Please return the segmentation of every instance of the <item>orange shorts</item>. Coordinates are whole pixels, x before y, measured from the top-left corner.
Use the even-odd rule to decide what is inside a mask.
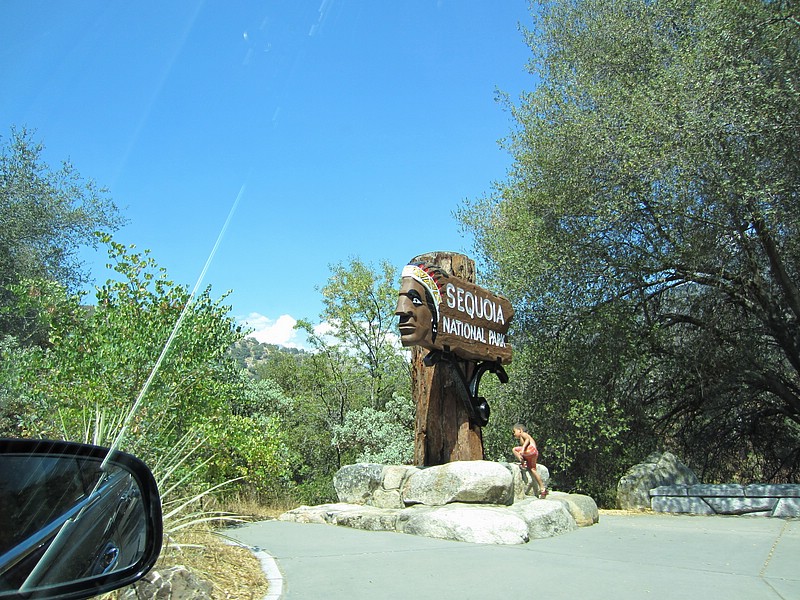
[[[534,447],[529,446],[527,450],[524,454],[521,454],[523,460],[529,468],[535,468],[538,460],[538,449]],[[519,453],[522,453],[522,446],[513,448]]]

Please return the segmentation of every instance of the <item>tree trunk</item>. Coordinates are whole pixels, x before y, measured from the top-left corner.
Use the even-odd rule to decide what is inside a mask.
[[[470,423],[468,413],[464,403],[466,392],[452,364],[442,361],[429,368],[422,363],[429,350],[415,346],[412,350],[412,387],[416,408],[414,461],[416,465],[429,466],[462,460],[483,460],[482,432],[479,426]],[[475,262],[462,254],[443,252],[433,252],[414,257],[410,262],[424,262],[437,266],[448,273],[470,282],[475,283]],[[461,369],[470,369],[464,374],[469,375],[474,365],[468,362],[461,362]]]

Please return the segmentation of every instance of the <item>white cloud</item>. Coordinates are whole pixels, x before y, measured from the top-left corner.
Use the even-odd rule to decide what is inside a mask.
[[[282,315],[275,320],[254,311],[246,317],[241,317],[237,319],[240,325],[252,331],[247,335],[261,343],[277,345],[289,348],[296,348],[311,352],[315,351],[308,343],[306,331],[293,329],[298,321],[290,315],[286,314]],[[338,323],[324,321],[313,326],[313,333],[320,338],[327,344],[337,345],[341,343],[335,336],[338,331]],[[387,333],[387,341],[400,350],[405,350],[400,343],[399,335],[392,333]]]
[[[259,342],[287,347],[304,349],[305,336],[293,328],[298,321],[289,314],[281,315],[276,321],[258,313],[254,312],[249,314],[246,318],[240,320],[241,325],[253,330],[248,336],[254,338]]]
[[[325,321],[314,326],[313,330],[316,335],[322,338],[326,338],[333,343],[334,337],[338,330],[338,325],[335,325],[329,322]]]

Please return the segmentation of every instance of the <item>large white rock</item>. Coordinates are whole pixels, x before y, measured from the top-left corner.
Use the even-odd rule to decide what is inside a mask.
[[[397,531],[399,519],[402,509],[390,509],[365,506],[355,511],[347,511],[342,513],[336,517],[336,525],[370,531]]]
[[[403,485],[409,476],[420,469],[416,467],[408,466],[384,466],[383,471],[381,486],[373,492],[371,500],[367,500],[367,504],[382,508],[404,508],[405,504],[402,497],[402,491]]]
[[[281,514],[277,520],[301,523],[338,524],[340,519],[349,514],[360,514],[364,507],[359,505],[344,503],[331,503],[327,504],[311,506],[303,505]]]
[[[422,504],[430,506],[440,506],[456,502],[510,505],[514,499],[514,480],[508,468],[497,462],[483,461],[460,461],[421,469],[412,473],[406,481],[402,494],[405,504]]]
[[[366,504],[371,498],[374,492],[382,486],[384,466],[379,464],[363,463],[344,466],[335,474],[333,484],[340,502],[355,504]]]
[[[501,463],[508,469],[512,476],[514,492],[514,502],[520,501],[530,496],[538,497],[541,491],[538,485],[529,472],[520,468],[519,463]],[[550,475],[548,468],[541,464],[537,464],[537,472],[546,488],[549,484]]]
[[[449,506],[432,509],[415,510],[415,508],[405,509],[400,527],[404,533],[449,540],[486,544],[522,544],[529,540],[529,525],[523,518],[506,508],[450,504]]]
[[[335,476],[334,483],[340,502],[315,506],[302,506],[281,515],[280,520],[302,523],[321,523],[374,531],[392,531],[458,541],[489,544],[519,544],[534,539],[550,537],[598,522],[597,506],[590,497],[553,492],[546,501],[536,498],[539,491],[517,464],[482,461],[462,461],[432,467],[392,466],[364,463],[343,467]],[[549,473],[544,465],[539,465],[538,471],[544,482],[548,481]]]
[[[510,506],[455,503],[444,506],[427,506],[420,504],[403,509],[386,509],[369,506],[337,503],[314,506],[302,506],[282,514],[279,520],[303,523],[320,523],[343,526],[372,531],[391,531],[457,541],[492,544],[521,544],[533,539],[548,538],[574,530],[579,526],[567,507],[581,502],[581,497],[570,503],[570,494],[561,494],[558,500],[525,499]],[[586,525],[592,525],[591,520],[584,519]]]
[[[527,523],[529,539],[538,539],[552,537],[577,529],[578,525],[570,513],[562,502],[544,501],[531,498],[514,504],[509,509],[519,516]]]
[[[417,467],[400,465],[383,465],[371,463],[358,463],[342,467],[334,477],[334,486],[339,501],[345,503],[364,504],[381,508],[401,508],[405,506],[401,494],[402,487],[409,475],[419,470]]]
[[[590,526],[599,521],[599,511],[594,499],[587,495],[577,494],[570,494],[559,492],[552,492],[547,497],[547,501],[562,503],[579,527]]]
[[[782,517],[787,518],[789,517],[796,518],[800,517],[800,498],[796,497],[785,497],[780,499],[772,515],[774,517]]]

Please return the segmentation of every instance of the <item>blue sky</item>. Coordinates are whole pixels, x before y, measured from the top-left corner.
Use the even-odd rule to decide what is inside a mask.
[[[46,147],[45,158],[54,167],[68,157],[81,174],[107,188],[129,222],[115,239],[148,250],[174,281],[193,287],[238,194],[241,200],[204,280],[217,298],[229,289],[233,316],[255,328],[259,340],[289,345],[301,343],[290,331],[295,318],[317,320],[322,305],[316,288],[326,284],[330,265],[355,257],[376,264],[386,259],[399,268],[417,254],[434,250],[473,251],[452,214],[464,200],[481,197],[507,172],[511,159],[496,143],[511,130],[510,116],[494,98],[498,88],[516,98],[535,83],[524,67],[530,55],[517,24],[531,25],[527,0],[407,0],[181,1],[5,0],[0,3],[0,61],[3,83],[0,93],[0,135],[7,136],[11,125],[29,127]],[[105,281],[105,254],[87,255],[95,279]]]

